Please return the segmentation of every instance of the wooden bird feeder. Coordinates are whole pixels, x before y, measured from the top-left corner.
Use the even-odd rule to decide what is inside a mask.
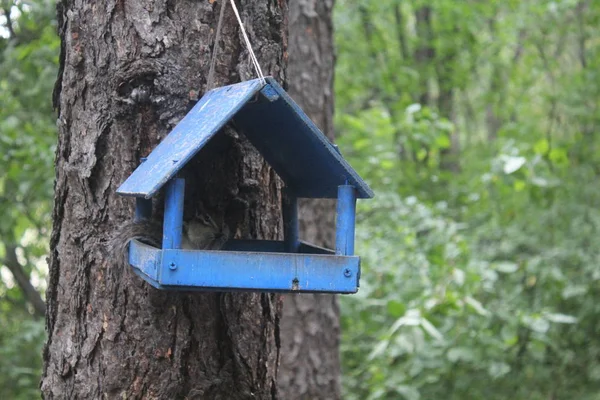
[[[160,289],[194,290],[355,293],[358,289],[360,274],[360,258],[354,255],[355,213],[356,198],[373,198],[373,192],[316,126],[273,78],[269,77],[265,81],[257,79],[215,89],[207,93],[117,190],[119,195],[136,197],[136,218],[149,218],[152,210],[151,199],[164,186],[166,190],[162,249],[153,247],[136,240],[130,242],[129,261],[136,273],[153,286]],[[287,195],[283,203],[284,241],[250,240],[229,240],[222,250],[181,250],[185,181],[176,174],[231,120],[285,182]],[[315,246],[299,240],[297,198],[337,198],[336,239],[336,251]]]

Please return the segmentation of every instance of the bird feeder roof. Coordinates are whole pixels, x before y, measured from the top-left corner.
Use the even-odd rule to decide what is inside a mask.
[[[120,195],[150,198],[193,158],[223,126],[232,121],[239,132],[245,135],[296,196],[307,198],[336,198],[339,185],[351,185],[355,187],[357,198],[372,198],[374,193],[342,156],[337,149],[273,78],[267,76],[266,84],[257,79],[214,89],[206,94],[117,190]]]

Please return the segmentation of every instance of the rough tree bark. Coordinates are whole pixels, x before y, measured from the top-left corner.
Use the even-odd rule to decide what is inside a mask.
[[[59,142],[56,157],[56,188],[47,303],[47,327],[49,338],[45,349],[42,391],[45,398],[244,399],[276,398],[280,297],[267,294],[171,293],[156,291],[133,274],[130,269],[121,270],[103,248],[117,226],[132,216],[133,202],[115,196],[115,190],[137,164],[186,113],[204,90],[221,0],[184,1],[164,0],[139,0],[95,2],[63,0],[58,3],[59,32],[62,39],[61,70],[54,97],[58,111]],[[192,167],[196,185],[186,193],[186,199],[199,200],[222,214],[237,237],[275,239],[281,237],[279,181],[259,155],[237,133],[229,131],[201,153],[201,161]],[[283,81],[287,41],[286,0],[243,0],[238,3],[263,71]],[[254,77],[233,13],[228,6],[223,26],[216,72],[216,84],[227,84]]]
[[[282,399],[340,399],[339,318],[339,311],[336,296],[326,295],[302,294],[285,296],[281,324],[281,362],[279,374],[279,386]],[[290,94],[329,138],[333,140],[333,75],[334,59],[332,17],[333,0],[289,0],[290,28],[288,80]],[[335,202],[327,200],[303,200],[300,205],[301,229],[302,239],[331,248],[335,245]]]

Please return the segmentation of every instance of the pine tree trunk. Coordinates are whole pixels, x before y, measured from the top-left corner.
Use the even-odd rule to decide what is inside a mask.
[[[339,312],[336,295],[302,294],[285,296],[281,324],[281,362],[279,374],[279,386],[282,399],[340,399]],[[290,94],[295,100],[328,137],[333,141],[333,85],[334,59],[332,17],[333,0],[290,0],[290,29],[288,81]],[[331,248],[335,246],[335,201],[323,200],[303,200],[300,205],[301,235],[304,240]]]
[[[126,398],[131,399],[214,399],[277,398],[277,376],[280,297],[267,294],[174,293],[155,290],[128,269],[118,268],[115,258],[105,252],[105,245],[117,227],[132,216],[133,203],[114,194],[117,187],[137,165],[176,124],[204,92],[221,1],[158,1],[140,0],[91,2],[64,0],[58,3],[59,31],[62,39],[61,70],[54,97],[59,111],[59,142],[56,155],[56,188],[47,303],[47,327],[49,336],[44,355],[43,394],[45,398],[70,399]],[[279,180],[254,149],[242,138],[230,131],[201,152],[194,189],[187,197],[221,211],[238,238],[281,238]],[[264,72],[283,81],[287,40],[287,1],[242,0],[237,3]],[[228,4],[217,58],[216,83],[222,85],[255,77],[234,16]]]

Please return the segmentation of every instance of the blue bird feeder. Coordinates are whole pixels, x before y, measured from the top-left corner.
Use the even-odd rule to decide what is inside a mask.
[[[360,274],[360,258],[354,255],[355,210],[356,198],[373,198],[373,192],[309,118],[273,78],[267,77],[265,82],[257,79],[215,89],[207,93],[184,118],[117,190],[119,195],[136,197],[136,218],[149,218],[152,210],[151,199],[164,185],[166,189],[162,250],[135,240],[130,241],[129,262],[137,274],[156,288],[174,290],[243,290],[252,291],[354,293],[358,290]],[[229,120],[233,122],[285,182],[287,194],[283,203],[284,241],[248,240],[229,240],[222,250],[181,250],[185,181],[176,175]],[[337,198],[336,241],[335,251],[314,246],[299,240],[297,198]]]

